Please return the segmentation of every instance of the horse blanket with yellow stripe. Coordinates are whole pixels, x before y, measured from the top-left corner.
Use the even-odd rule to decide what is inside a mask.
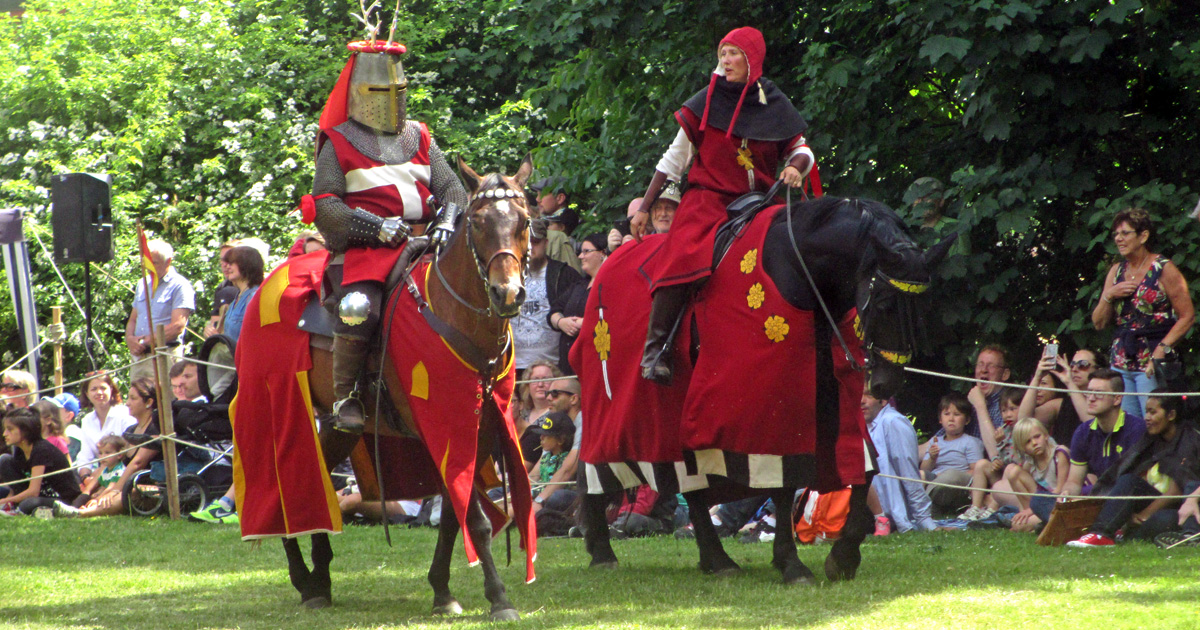
[[[341,531],[341,517],[319,444],[308,383],[310,367],[309,334],[296,328],[307,302],[320,288],[327,252],[320,252],[291,259],[268,277],[249,305],[235,359],[239,376],[239,392],[231,408],[236,442],[235,479],[243,539]],[[480,502],[496,534],[508,517],[481,493],[497,483],[490,456],[476,464],[481,418],[499,429],[493,439],[507,469],[513,510],[527,556],[527,581],[533,581],[536,546],[530,486],[524,470],[509,406],[515,380],[511,351],[488,392],[477,371],[464,362],[423,319],[416,300],[407,290],[396,291],[386,308],[384,322],[392,327],[387,337],[389,358],[402,385],[425,452],[414,450],[411,439],[383,439],[382,455],[405,453],[404,462],[379,462],[384,481],[403,475],[399,483],[384,483],[387,499],[428,497],[438,480],[448,489],[452,507],[462,525],[466,557],[473,565],[478,559],[464,518],[473,492],[480,492]],[[351,457],[364,492],[377,487],[375,466],[362,442]],[[413,271],[423,294],[430,270],[425,262]]]

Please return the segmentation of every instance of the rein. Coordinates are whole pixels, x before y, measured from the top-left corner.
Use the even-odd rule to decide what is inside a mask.
[[[786,192],[786,212],[787,230],[791,246],[817,301],[830,324],[832,330],[843,350],[847,361],[857,370],[862,371],[866,369],[866,365],[858,362],[851,352],[843,336],[837,323],[832,316],[802,256],[796,241],[792,225],[791,192],[790,185]]]

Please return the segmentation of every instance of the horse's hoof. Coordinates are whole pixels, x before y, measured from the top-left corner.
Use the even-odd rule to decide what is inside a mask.
[[[329,598],[324,596],[316,596],[301,602],[303,606],[309,609],[321,609],[331,607],[331,602]]]
[[[833,582],[853,580],[856,575],[856,567],[845,569],[839,566],[832,552],[827,557],[825,563],[825,572],[827,579]]]
[[[504,609],[491,613],[491,621],[496,622],[505,622],[518,621],[520,618],[518,611],[514,609]]]
[[[812,585],[816,583],[815,575],[804,565],[800,565],[799,569],[796,569],[784,572],[783,581],[784,585]]]
[[[440,605],[435,605],[432,610],[432,615],[458,615],[462,614],[463,610],[459,602],[452,600],[447,603]]]
[[[594,569],[602,569],[613,570],[619,568],[619,562],[614,559],[612,560],[592,560],[589,565],[589,568]]]

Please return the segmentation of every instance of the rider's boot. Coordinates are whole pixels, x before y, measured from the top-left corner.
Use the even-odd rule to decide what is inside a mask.
[[[333,343],[332,376],[335,397],[338,401],[333,404],[332,412],[335,417],[333,425],[335,429],[354,434],[360,434],[364,431],[365,423],[364,408],[356,390],[358,378],[366,362],[369,352],[368,342],[354,337],[335,335]]]
[[[680,325],[684,308],[688,302],[691,287],[687,283],[658,288],[654,293],[641,365],[643,378],[668,386],[672,380],[673,370],[671,357],[674,338]]]

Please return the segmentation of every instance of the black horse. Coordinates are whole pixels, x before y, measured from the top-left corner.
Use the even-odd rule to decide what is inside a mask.
[[[799,310],[812,312],[818,357],[840,352],[866,357],[870,391],[876,398],[887,399],[903,384],[903,369],[921,338],[917,299],[928,286],[933,269],[946,253],[953,239],[948,239],[923,253],[906,234],[897,215],[884,205],[873,201],[825,197],[765,211],[775,213],[774,218],[760,217],[756,220],[771,221],[762,246],[763,267],[786,301]],[[711,504],[728,498],[763,493],[738,487],[728,479],[708,474],[704,488],[685,492],[699,551],[701,571],[718,574],[741,571],[724,550],[708,514]],[[850,513],[841,535],[824,564],[828,580],[853,579],[861,560],[859,546],[871,528],[873,519],[865,503],[872,472],[867,474],[865,483],[852,485]],[[774,539],[773,564],[783,575],[784,583],[813,582],[813,573],[799,560],[789,524],[791,508],[798,485],[785,482],[767,491],[779,511],[778,535]],[[583,508],[586,543],[594,567],[615,567],[618,561],[609,543],[604,514],[607,495],[584,493]],[[815,467],[820,466],[839,430],[837,418],[817,417]],[[676,468],[657,461],[639,470],[653,470],[659,492],[672,493],[680,487]],[[861,338],[838,334],[839,323],[856,307]],[[817,364],[817,387],[838,389],[830,366]],[[591,477],[619,462],[594,462]],[[706,350],[703,342],[689,349],[693,361],[700,358]],[[605,331],[614,330],[633,323],[604,324]],[[693,340],[707,336],[701,324]],[[860,417],[862,439],[869,443]]]

